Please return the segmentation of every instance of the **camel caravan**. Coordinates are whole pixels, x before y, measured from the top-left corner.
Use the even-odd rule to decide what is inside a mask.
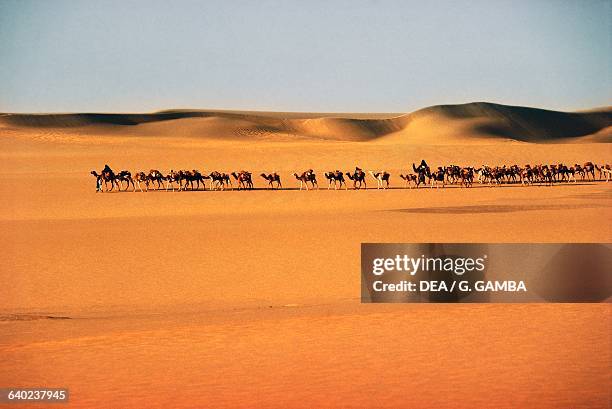
[[[403,181],[403,188],[435,187],[442,188],[451,185],[469,188],[475,184],[497,186],[504,184],[537,185],[552,185],[556,183],[575,183],[579,181],[609,181],[612,177],[612,166],[608,164],[599,166],[590,162],[568,166],[563,164],[541,165],[506,165],[493,167],[486,165],[479,167],[463,167],[454,165],[432,168],[423,159],[418,166],[412,164],[412,172],[398,174]],[[253,174],[245,170],[235,171],[228,173],[214,171],[208,174],[195,170],[170,170],[166,175],[154,168],[145,173],[141,171],[133,174],[126,169],[116,173],[107,164],[100,173],[94,170],[90,172],[96,179],[96,192],[130,190],[143,192],[151,190],[179,191],[196,190],[254,190]],[[328,190],[348,190],[350,185],[353,190],[367,189],[367,174],[374,180],[377,189],[389,189],[391,174],[384,170],[367,172],[356,166],[354,171],[343,172],[338,169],[324,173]],[[313,168],[300,173],[292,173],[299,185],[298,190],[320,189]],[[267,183],[267,189],[283,190],[280,174],[274,173],[260,173],[261,178]]]

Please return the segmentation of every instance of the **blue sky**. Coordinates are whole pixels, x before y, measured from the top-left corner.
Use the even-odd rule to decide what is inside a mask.
[[[578,0],[362,1],[132,1],[0,0],[0,112],[149,111],[171,108],[201,108],[336,112],[408,112],[428,105],[484,101],[567,110],[573,110],[612,105],[612,0]]]

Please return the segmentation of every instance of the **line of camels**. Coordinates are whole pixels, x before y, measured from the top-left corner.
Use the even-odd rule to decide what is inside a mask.
[[[404,188],[419,188],[420,186],[443,187],[447,185],[458,185],[462,187],[470,187],[475,183],[493,186],[504,184],[541,185],[550,185],[563,182],[569,183],[577,181],[578,176],[584,181],[604,180],[608,182],[612,177],[612,166],[608,164],[599,166],[589,162],[567,166],[563,164],[543,165],[526,165],[522,167],[517,165],[492,167],[485,165],[479,168],[453,165],[432,169],[423,159],[419,165],[412,164],[413,173],[400,174]],[[252,173],[244,170],[227,173],[215,171],[205,174],[195,170],[172,170],[166,175],[153,168],[147,173],[141,171],[133,174],[126,169],[116,173],[107,165],[99,174],[96,170],[90,172],[96,179],[96,192],[119,190],[146,191],[150,189],[171,191],[200,190],[223,190],[227,189],[250,190],[254,188]],[[354,171],[345,172],[338,170],[323,173],[329,189],[348,189],[347,178],[352,184],[354,190],[367,189],[367,173],[375,180],[377,189],[386,189],[390,187],[390,173],[386,171],[365,171],[357,166]],[[299,184],[299,190],[318,189],[317,175],[310,169],[301,173],[292,173]],[[261,173],[260,177],[266,181],[269,189],[283,189],[280,174],[275,173]],[[598,171],[598,180],[594,175]],[[208,188],[205,181],[209,181]]]

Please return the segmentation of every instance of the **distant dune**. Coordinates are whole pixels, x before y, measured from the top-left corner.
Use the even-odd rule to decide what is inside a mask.
[[[67,132],[76,131],[87,134],[119,134],[123,136],[165,136],[234,139],[257,138],[271,140],[312,139],[344,141],[372,141],[414,144],[448,144],[497,139],[530,142],[612,142],[612,107],[601,108],[582,112],[563,112],[524,107],[478,102],[465,104],[432,106],[407,114],[305,113],[207,110],[170,110],[145,114],[82,113],[48,114],[0,114],[0,129],[56,128]]]
[[[430,128],[434,128],[436,120],[449,129],[449,133],[455,131],[461,134],[485,137],[498,137],[530,142],[540,142],[553,141],[558,142],[571,141],[576,138],[592,136],[597,137],[590,142],[612,142],[612,107],[601,108],[586,112],[561,112],[534,108],[503,105],[480,102],[460,105],[445,105],[430,107],[407,115],[409,121],[405,129],[410,130],[412,123],[431,121]],[[435,129],[430,129],[432,136],[436,136]]]

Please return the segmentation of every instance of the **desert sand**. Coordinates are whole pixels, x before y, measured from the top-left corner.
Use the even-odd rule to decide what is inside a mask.
[[[422,159],[436,165],[612,162],[611,109],[570,113],[479,103],[428,108],[411,114],[318,114],[175,110],[152,114],[108,114],[0,115],[0,242],[4,251],[0,264],[0,385],[69,387],[71,407],[389,407],[488,407],[589,408],[609,405],[610,304],[378,305],[360,304],[360,242],[611,242],[612,183],[594,182],[533,186],[328,191],[322,182],[323,171],[360,168],[392,172],[391,187],[403,186],[397,175]],[[230,171],[279,172],[288,190],[96,193],[91,170],[100,170],[107,162],[114,170],[189,169]],[[321,190],[299,192],[292,174],[312,168],[320,175]],[[267,184],[257,176],[257,188]]]

